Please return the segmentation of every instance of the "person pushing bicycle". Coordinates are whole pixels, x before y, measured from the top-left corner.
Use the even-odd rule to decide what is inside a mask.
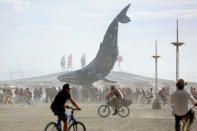
[[[188,117],[190,121],[190,126],[193,122],[194,118],[195,114],[194,116],[194,111],[189,107],[190,103],[190,102],[196,106],[197,106],[196,100],[194,98],[191,94],[184,90],[184,86],[187,84],[183,79],[179,79],[177,83],[176,84],[177,89],[171,96],[171,105],[175,106],[174,107],[175,123],[175,131],[179,131],[179,125],[180,121],[184,119],[186,117]],[[186,130],[189,131],[190,131],[190,129]]]
[[[122,101],[123,97],[123,96],[120,90],[118,89],[113,85],[111,85],[110,88],[110,93],[104,97],[106,98],[104,99],[108,99],[114,96],[116,96],[110,100],[112,101],[110,102],[113,102],[115,111],[114,114],[111,115],[117,115],[118,109]]]
[[[81,110],[81,109],[75,102],[72,98],[70,94],[70,89],[69,84],[65,84],[64,86],[63,84],[63,89],[57,94],[54,100],[51,105],[51,109],[54,114],[57,115],[59,120],[57,121],[60,122],[62,121],[59,121],[60,119],[64,121],[64,131],[68,131],[67,122],[67,115],[65,109],[65,108],[69,107],[64,104],[68,101],[66,100],[68,100],[75,106],[77,110]]]

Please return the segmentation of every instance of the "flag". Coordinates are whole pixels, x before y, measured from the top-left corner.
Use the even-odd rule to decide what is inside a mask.
[[[85,53],[84,53],[81,58],[81,68],[85,67],[86,65],[86,57]]]
[[[68,63],[67,64],[68,68],[72,68],[72,54],[69,54],[68,57]]]
[[[65,54],[61,59],[60,65],[63,70],[65,67]]]
[[[120,63],[123,61],[123,57],[121,56],[119,56],[118,59],[118,65],[120,68]]]

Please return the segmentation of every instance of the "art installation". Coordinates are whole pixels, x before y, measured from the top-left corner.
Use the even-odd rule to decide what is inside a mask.
[[[114,66],[117,60],[119,55],[118,46],[118,41],[117,43],[118,37],[118,30],[119,22],[122,23],[126,23],[130,22],[130,18],[126,16],[127,10],[129,9],[130,5],[129,3],[118,15],[117,15],[109,26],[105,34],[103,41],[100,45],[100,47],[96,57],[95,58],[95,59],[82,69],[71,72],[66,72],[57,77],[60,82],[67,82],[67,83],[80,85],[83,87],[91,87],[93,83],[99,80],[102,80],[108,82],[114,82],[106,79],[104,78],[110,73]]]

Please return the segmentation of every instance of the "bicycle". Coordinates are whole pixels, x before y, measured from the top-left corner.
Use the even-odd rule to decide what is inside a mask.
[[[190,117],[189,116],[185,116],[179,123],[179,131],[191,131],[187,129],[190,129],[191,123],[190,118],[189,120]],[[172,110],[172,115],[175,115],[174,106],[172,106],[170,107],[174,110]],[[191,107],[192,110],[195,106],[192,106],[194,107]]]
[[[77,109],[70,107],[67,109],[71,109],[71,115],[67,116],[69,117],[68,123],[69,127],[68,126],[68,131],[86,131],[86,127],[85,126],[82,122],[76,121],[76,119],[74,117],[74,111]],[[62,131],[61,124],[61,118],[57,123],[53,122],[49,122],[46,126],[44,130],[45,131]]]
[[[104,117],[105,117],[109,116],[110,112],[110,106],[115,112],[115,108],[113,102],[110,102],[108,98],[108,100],[107,103],[104,105],[99,106],[98,111],[99,116]],[[117,113],[118,111],[119,116],[123,117],[127,117],[129,115],[130,111],[130,110],[127,105],[124,105],[121,101],[121,105],[119,107]]]

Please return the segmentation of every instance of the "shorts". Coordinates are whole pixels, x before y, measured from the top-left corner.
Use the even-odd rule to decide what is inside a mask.
[[[164,97],[164,95],[161,95],[160,98],[163,99]]]
[[[67,115],[65,111],[53,111],[53,113],[59,117],[61,117],[59,118],[65,122],[67,121]]]
[[[119,106],[121,103],[122,99],[120,98],[116,97],[111,100],[115,105]]]

